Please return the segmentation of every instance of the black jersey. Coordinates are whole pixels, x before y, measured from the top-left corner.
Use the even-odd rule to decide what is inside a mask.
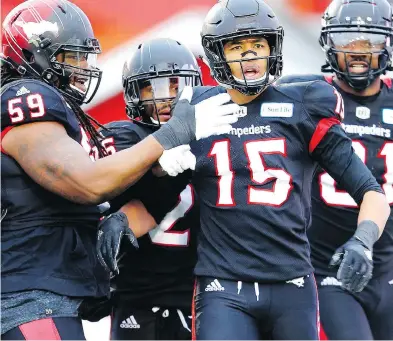
[[[95,247],[97,228],[100,212],[97,206],[77,204],[47,190],[31,179],[15,160],[2,150],[1,159],[1,205],[3,218],[1,227],[2,267],[2,293],[34,289],[48,290],[70,296],[102,296],[109,290],[108,276],[97,261]],[[37,122],[52,121],[62,124],[71,138],[84,146],[87,152],[91,152],[88,137],[81,128],[74,113],[59,92],[54,88],[38,80],[21,79],[7,84],[1,88],[1,125],[2,137],[15,126]]]
[[[196,260],[196,235],[199,225],[199,213],[193,188],[189,182],[191,173],[187,172],[175,177],[157,177],[149,170],[139,181],[118,197],[111,201],[111,210],[115,211],[132,199],[137,199],[141,201],[159,225],[145,236],[138,239],[139,247],[138,251],[126,244],[122,244],[119,266],[120,274],[113,279],[112,285],[115,289],[115,298],[121,300],[125,297],[134,304],[144,306],[190,307],[192,299],[193,285],[193,270]],[[105,136],[105,141],[108,146],[112,143],[113,151],[118,151],[132,146],[141,140],[141,128],[147,136],[153,131],[149,128],[140,126],[128,121],[108,123],[108,131],[101,131]]]
[[[234,124],[230,134],[215,136],[193,142],[191,146],[197,160],[193,182],[200,202],[201,218],[201,229],[198,246],[198,259],[195,271],[196,275],[253,282],[271,282],[288,280],[306,275],[312,272],[309,246],[306,231],[311,221],[311,183],[318,161],[337,179],[345,178],[345,185],[359,201],[363,197],[365,187],[382,191],[369,171],[354,154],[350,141],[341,127],[340,122],[342,115],[342,99],[335,89],[325,82],[316,81],[278,86],[270,86],[258,97],[242,109],[248,113]],[[193,104],[225,91],[223,87],[207,88],[194,88]],[[348,165],[353,162],[357,175],[349,180],[345,173]]]
[[[325,77],[318,75],[284,77],[281,82],[307,81],[318,79],[323,79],[333,84],[341,94],[345,105],[345,114],[342,125],[347,134],[352,140],[355,151],[371,171],[383,189],[391,206],[393,205],[393,98],[392,79],[386,78],[381,81],[382,85],[380,93],[374,96],[366,97],[360,97],[344,92],[333,82],[331,77]],[[356,230],[359,207],[352,197],[339,186],[323,169],[319,169],[314,179],[312,193],[312,201],[313,213],[312,224],[308,232],[309,239],[311,244],[313,264],[318,275],[334,275],[334,269],[327,268],[329,261],[335,250],[352,236]],[[385,272],[393,267],[393,213],[391,213],[386,225],[384,232],[373,248],[374,274]]]

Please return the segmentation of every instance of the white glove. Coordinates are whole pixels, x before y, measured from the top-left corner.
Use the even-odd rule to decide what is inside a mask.
[[[195,170],[196,159],[194,155],[191,151],[189,145],[183,145],[164,151],[162,155],[159,159],[159,163],[162,168],[168,175],[172,176],[176,176],[180,173],[182,173],[186,170],[190,169]]]
[[[195,125],[196,123],[195,132],[196,140],[208,137],[212,135],[217,135],[226,134],[230,132],[232,128],[231,124],[237,122],[239,117],[243,116],[245,115],[238,114],[243,112],[240,106],[234,103],[228,104],[224,104],[231,100],[229,93],[221,93],[194,105],[195,111]],[[187,85],[183,90],[183,91],[178,101],[185,99],[190,103],[193,95],[193,88]]]

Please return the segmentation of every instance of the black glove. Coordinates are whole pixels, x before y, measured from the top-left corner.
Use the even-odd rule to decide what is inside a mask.
[[[331,267],[340,266],[337,273],[337,279],[342,282],[341,287],[351,292],[361,292],[372,277],[373,266],[372,255],[372,248],[368,247],[360,240],[354,236],[347,242],[336,250],[329,265]]]
[[[119,274],[119,270],[117,264],[117,258],[123,236],[126,236],[129,241],[135,248],[139,248],[139,246],[136,238],[129,226],[127,216],[122,212],[117,212],[110,215],[103,219],[99,224],[99,228],[97,238],[97,243],[96,247],[98,259],[103,267],[107,270],[115,274]]]
[[[112,303],[109,297],[86,297],[82,302],[78,309],[78,314],[81,319],[90,321],[91,322],[97,322],[103,318],[110,315],[112,311]]]

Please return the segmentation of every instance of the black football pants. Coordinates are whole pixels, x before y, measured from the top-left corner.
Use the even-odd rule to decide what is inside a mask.
[[[370,340],[374,339],[381,340],[393,340],[393,268],[390,272],[373,277],[362,292],[354,294],[342,289],[332,277],[328,277],[316,276],[319,293],[320,306],[321,326],[327,339],[336,340]]]
[[[191,310],[157,307],[134,307],[129,303],[125,301],[115,308],[112,313],[111,336],[111,340],[191,340]]]
[[[275,339],[282,340],[287,339],[318,340],[318,299],[316,285],[313,275],[301,277],[290,281],[271,284],[249,283],[238,281],[233,281],[204,277],[198,277],[196,285],[194,299],[193,339],[210,340],[252,340]]]

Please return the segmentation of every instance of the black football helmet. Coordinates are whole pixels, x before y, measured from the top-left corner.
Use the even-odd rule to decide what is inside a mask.
[[[392,8],[387,0],[335,0],[329,5],[322,18],[322,27],[319,42],[325,52],[327,64],[322,67],[322,72],[334,72],[338,78],[343,80],[356,91],[360,91],[365,89],[379,76],[392,69],[393,23],[393,15]],[[363,72],[350,72],[350,59],[352,64],[357,61],[363,65],[367,65],[367,71]],[[350,51],[346,48],[357,41],[364,41],[365,51]],[[338,53],[343,53],[345,58],[346,68],[345,70],[340,69],[338,61]],[[379,56],[379,64],[377,68],[372,67],[372,58],[377,52]]]
[[[138,46],[134,54],[125,62],[123,70],[123,80],[124,96],[127,114],[131,120],[141,124],[156,128],[163,124],[165,120],[159,120],[161,115],[170,116],[170,106],[177,94],[181,92],[185,85],[196,86],[201,84],[201,76],[199,67],[193,53],[186,47],[180,43],[171,39],[160,38],[144,42]],[[144,94],[147,88],[148,98]]]
[[[20,76],[39,79],[57,88],[67,97],[73,100],[78,104],[87,103],[92,100],[99,86],[101,78],[101,71],[95,66],[97,54],[101,53],[99,42],[95,37],[89,20],[83,11],[74,4],[66,0],[28,0],[15,7],[6,17],[2,26],[2,47],[1,62],[7,65]],[[71,83],[78,83],[78,87]],[[66,62],[71,60],[72,64]]]
[[[272,9],[263,0],[222,0],[217,3],[209,12],[205,19],[201,33],[202,39],[202,44],[213,76],[217,82],[226,87],[233,88],[246,95],[253,95],[261,93],[268,85],[272,83],[281,76],[283,63],[282,50],[284,31]],[[244,72],[242,60],[234,60],[229,62],[234,63],[240,63],[243,75],[243,79],[238,79],[233,76],[224,54],[224,47],[225,43],[234,39],[249,37],[263,37],[268,41],[270,49],[270,56],[266,57],[257,57],[247,59],[248,61],[262,59],[267,59],[267,72],[263,78],[251,81],[247,81]]]

